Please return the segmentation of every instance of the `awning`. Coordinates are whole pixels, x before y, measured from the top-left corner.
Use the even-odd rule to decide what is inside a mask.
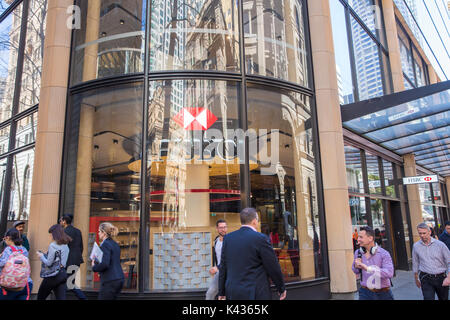
[[[348,129],[400,155],[413,153],[416,159],[416,163],[444,177],[450,175],[450,80],[431,85],[346,105],[341,106],[343,126]]]

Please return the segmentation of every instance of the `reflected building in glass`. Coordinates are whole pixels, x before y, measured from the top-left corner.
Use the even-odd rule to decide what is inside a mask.
[[[76,281],[89,297],[96,298],[101,284],[99,275],[92,271],[89,258],[101,223],[110,222],[120,230],[115,239],[121,250],[120,263],[126,278],[120,298],[167,299],[203,299],[211,280],[212,246],[217,235],[216,221],[226,219],[229,233],[241,228],[240,211],[246,207],[255,207],[259,215],[259,231],[267,237],[277,257],[290,299],[329,299],[334,293],[354,293],[356,283],[349,264],[353,255],[352,233],[366,224],[376,229],[376,242],[391,253],[396,268],[408,270],[416,221],[426,221],[437,230],[448,217],[447,148],[448,142],[446,115],[447,91],[432,94],[389,112],[384,109],[343,122],[347,107],[376,97],[385,98],[392,90],[395,70],[412,89],[438,81],[422,49],[411,46],[413,35],[400,15],[403,9],[386,0],[379,21],[373,8],[382,1],[234,0],[77,0],[69,11],[64,10],[67,0],[15,0],[0,3],[0,234],[18,220],[25,220],[31,244],[40,249],[48,245],[47,230],[64,214],[74,214],[73,224],[83,233],[83,260]],[[415,193],[401,183],[404,175],[440,173],[438,184],[417,186]],[[390,26],[396,26],[395,43],[404,44],[395,55],[387,43],[394,43],[384,28],[387,18]],[[32,277],[38,289],[40,261],[31,257]],[[436,126],[431,144],[423,147],[430,135],[416,130],[430,130],[430,122]],[[435,114],[427,115],[426,106],[433,106]],[[418,157],[412,165],[406,155]]]

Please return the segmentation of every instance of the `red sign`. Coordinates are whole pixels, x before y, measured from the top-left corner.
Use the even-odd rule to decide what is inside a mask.
[[[430,177],[425,177],[424,180],[428,182],[432,180],[432,178]]]
[[[202,131],[207,130],[218,120],[216,116],[211,112],[207,109],[203,108],[184,108],[172,119],[185,129],[191,131],[198,130]]]

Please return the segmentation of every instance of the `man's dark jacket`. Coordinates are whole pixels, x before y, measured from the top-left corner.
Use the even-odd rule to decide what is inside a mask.
[[[447,245],[447,246],[450,251],[450,236],[444,229],[444,232],[439,236],[439,240],[443,242]]]
[[[284,281],[280,266],[269,240],[266,236],[245,226],[234,232],[227,234],[224,238],[221,257],[221,262],[219,268],[219,296],[226,296],[227,300],[268,300],[272,299],[269,278],[272,280],[280,294],[285,291]]]
[[[65,233],[71,237],[72,241],[68,243],[69,251],[70,249],[69,254],[67,262],[67,267],[74,265],[79,266],[84,262],[82,257],[83,249],[83,244],[81,231],[71,225],[69,225],[64,229]]]
[[[100,247],[103,253],[103,255],[101,263],[96,264],[92,267],[94,272],[99,272],[100,274],[101,283],[103,283],[115,280],[120,280],[124,279],[124,274],[120,262],[120,248],[118,244],[113,240],[108,238],[103,241]]]

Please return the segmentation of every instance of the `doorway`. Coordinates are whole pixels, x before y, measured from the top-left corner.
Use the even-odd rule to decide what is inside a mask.
[[[392,246],[394,267],[397,269],[408,270],[408,260],[406,248],[404,226],[402,217],[401,206],[400,202],[394,201],[388,201],[388,206],[390,221],[392,240]]]

